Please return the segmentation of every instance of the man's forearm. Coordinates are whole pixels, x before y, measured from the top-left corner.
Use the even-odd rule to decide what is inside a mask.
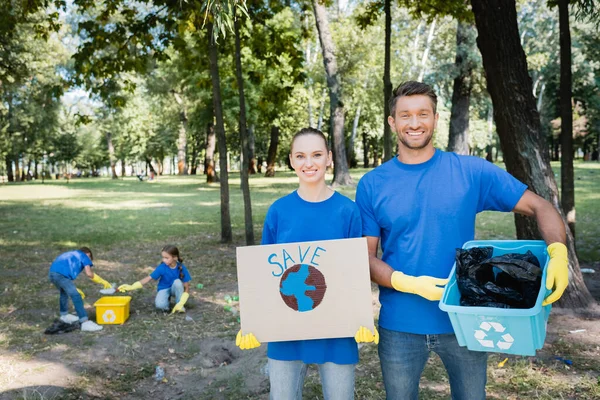
[[[369,259],[371,280],[381,286],[392,288],[391,281],[391,276],[394,271],[389,265],[378,258],[370,254]]]
[[[534,211],[539,231],[545,242],[549,245],[558,242],[566,244],[566,232],[564,223],[560,215],[550,202],[545,202],[545,204]]]

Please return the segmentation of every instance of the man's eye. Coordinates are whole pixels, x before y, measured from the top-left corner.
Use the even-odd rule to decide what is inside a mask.
[[[427,113],[423,113],[422,112],[421,117],[426,117],[429,115]]]

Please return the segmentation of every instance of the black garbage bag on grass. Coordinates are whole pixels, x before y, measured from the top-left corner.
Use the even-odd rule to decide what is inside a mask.
[[[462,249],[456,249],[457,279],[458,287],[461,294],[460,305],[465,306],[478,306],[504,308],[530,308],[535,305],[541,285],[542,270],[538,258],[530,251],[524,254],[513,253],[500,256],[492,257],[493,247],[477,247],[466,250]]]

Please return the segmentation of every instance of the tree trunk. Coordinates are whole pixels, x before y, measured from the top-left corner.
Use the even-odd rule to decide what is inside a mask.
[[[8,182],[14,182],[14,176],[13,172],[12,161],[10,157],[10,155],[6,155],[5,158],[5,163],[6,167],[7,175]]]
[[[191,159],[190,161],[191,175],[197,175],[197,170],[198,164],[197,162],[198,154],[200,146],[200,141],[199,137],[193,142],[192,149]]]
[[[253,125],[249,127],[248,132],[248,139],[249,155],[248,155],[250,163],[249,164],[249,173],[252,175],[257,173],[256,167],[255,146],[255,138],[254,129],[255,131],[254,125]]]
[[[352,184],[352,179],[349,173],[347,161],[344,134],[344,109],[341,94],[341,86],[338,79],[338,74],[334,43],[329,28],[326,7],[317,0],[313,0],[313,7],[323,55],[323,60],[326,73],[330,97],[330,130],[333,141],[334,174],[333,185],[347,185]]]
[[[364,130],[362,135],[363,153],[363,166],[364,168],[368,168],[369,164],[369,156],[368,158],[369,150],[369,139],[367,134]]]
[[[472,6],[475,17],[478,34],[477,43],[483,58],[483,63],[487,78],[489,92],[493,102],[494,116],[507,171],[524,183],[528,185],[529,189],[551,202],[558,209],[566,228],[567,222],[560,208],[557,186],[550,165],[546,141],[540,129],[540,121],[532,91],[532,81],[528,73],[525,54],[519,40],[515,1],[499,0],[472,0]],[[562,307],[581,308],[588,306],[594,301],[583,280],[575,251],[573,236],[567,228],[567,244],[569,251],[570,284],[559,303]],[[518,239],[532,239],[541,237],[534,218],[514,215]]]
[[[219,157],[221,174],[220,181],[221,207],[221,241],[225,243],[231,243],[232,239],[232,233],[229,202],[228,170],[227,159],[227,149],[222,107],[217,45],[213,40],[213,25],[211,21],[207,22],[209,47],[210,70],[212,81],[213,103],[216,120],[216,133],[218,140]]]
[[[123,159],[121,159],[121,177],[125,177],[125,160]]]
[[[188,120],[187,113],[184,100],[178,92],[174,90],[171,90],[175,100],[179,106],[179,116],[180,120],[179,133],[177,144],[178,150],[177,157],[178,161],[177,163],[178,175],[188,175],[187,156],[187,130]]]
[[[21,169],[19,163],[19,158],[18,154],[15,158],[14,162],[15,166],[14,175],[15,175],[15,179],[17,182],[21,181]]]
[[[574,173],[573,162],[573,139],[572,94],[571,47],[571,41],[569,21],[569,0],[558,0],[560,35],[560,105],[561,127],[560,139],[561,147],[561,203],[563,211],[566,216],[569,228],[575,238],[575,232],[576,215],[575,204]]]
[[[454,81],[450,122],[449,129],[449,138],[448,151],[465,155],[469,154],[468,134],[469,128],[469,116],[470,96],[472,88],[472,71],[474,67],[469,55],[474,50],[475,42],[475,36],[471,24],[459,21],[457,26],[455,67],[458,73]]]
[[[152,164],[151,160],[149,157],[145,157],[146,167],[146,175],[148,175],[147,169],[149,168],[152,173],[156,175],[157,175],[157,173],[155,169]]]
[[[106,137],[108,146],[110,165],[112,177],[112,179],[118,179],[118,177],[116,171],[116,162],[115,151],[112,139],[112,135],[111,132],[106,132]]]
[[[434,18],[430,26],[430,29],[427,40],[426,45],[421,62],[421,70],[418,79],[419,82],[422,82],[426,71],[426,66],[428,59],[428,55],[430,51],[432,41],[434,37],[435,32],[436,18]]]
[[[267,160],[267,166],[266,170],[265,177],[275,177],[275,166],[279,137],[280,130],[278,126],[272,125],[271,128],[270,143],[268,151]]]
[[[352,131],[349,139],[347,152],[348,154],[349,166],[352,168],[356,167],[357,163],[355,150],[354,149],[360,117],[361,114],[362,104],[359,104],[357,108],[355,116],[352,127]]]
[[[326,89],[323,89],[323,93],[322,93],[320,106],[319,111],[319,115],[317,124],[317,128],[318,130],[322,130],[322,128],[324,116],[325,96],[327,91]]]
[[[28,181],[30,181],[32,176],[31,169],[32,164],[32,160],[30,158],[28,161],[27,167],[27,171],[25,175],[25,179]]]
[[[212,123],[207,123],[207,136],[205,154],[205,166],[204,170],[207,177],[207,183],[211,183],[218,182],[218,179],[216,173],[214,159],[214,155],[216,143],[215,136],[214,128]]]
[[[240,19],[237,17],[234,23],[235,37],[235,47],[236,77],[238,85],[239,103],[240,108],[239,123],[239,129],[241,149],[241,164],[240,168],[241,186],[244,202],[245,230],[246,245],[250,246],[254,244],[254,238],[251,199],[249,185],[249,169],[250,151],[247,131],[246,110],[244,92],[244,84],[242,72],[241,57],[240,28]]]
[[[395,145],[395,138],[392,137],[391,129],[388,123],[387,119],[390,114],[390,109],[389,102],[393,90],[390,76],[391,60],[390,62],[391,52],[391,0],[385,0],[384,4],[385,22],[385,43],[384,66],[383,82],[384,102],[384,116],[383,120],[384,132],[383,136],[384,144],[384,160],[386,161],[392,158]]]

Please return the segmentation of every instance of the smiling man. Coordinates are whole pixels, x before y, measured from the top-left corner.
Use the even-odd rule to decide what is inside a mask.
[[[448,373],[453,400],[485,400],[487,353],[470,351],[458,345],[448,315],[439,309],[438,304],[454,261],[455,250],[474,238],[476,214],[484,210],[511,211],[535,217],[541,234],[547,244],[550,257],[546,287],[554,290],[545,300],[545,305],[559,299],[568,283],[568,266],[564,223],[552,204],[527,189],[525,185],[500,168],[480,158],[445,152],[434,148],[432,139],[438,119],[436,94],[429,85],[412,81],[401,84],[392,94],[388,121],[398,140],[398,156],[363,176],[359,183],[355,197],[362,216],[363,231],[368,243],[371,279],[380,286],[379,353],[387,399],[417,399],[419,380],[431,350],[439,355]],[[380,238],[383,255],[378,259],[377,251]]]

